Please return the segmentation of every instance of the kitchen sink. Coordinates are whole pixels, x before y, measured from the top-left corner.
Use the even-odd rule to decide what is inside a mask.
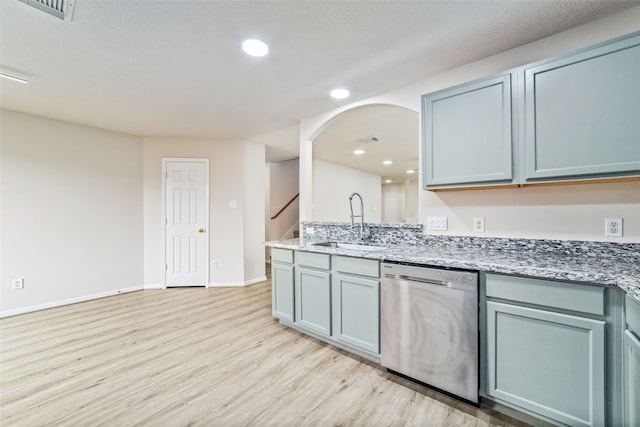
[[[359,251],[379,251],[387,248],[383,246],[372,245],[361,243],[345,243],[333,242],[325,242],[315,243],[312,245],[326,247],[343,249]]]

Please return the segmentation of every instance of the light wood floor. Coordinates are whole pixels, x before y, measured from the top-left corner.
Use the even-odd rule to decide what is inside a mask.
[[[0,424],[4,426],[127,426],[140,425],[163,426],[338,426],[436,426],[455,425],[474,426],[523,424],[491,411],[474,407],[388,374],[383,368],[280,325],[271,315],[270,281],[245,288],[189,288],[142,291],[1,319]]]

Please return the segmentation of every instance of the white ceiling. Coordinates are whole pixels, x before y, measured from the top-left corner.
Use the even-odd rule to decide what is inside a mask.
[[[636,1],[190,1],[142,1],[76,0],[73,20],[63,21],[16,0],[0,0],[0,65],[29,79],[27,86],[0,79],[1,107],[143,136],[181,136],[243,140],[265,134],[273,147],[281,146],[282,138],[296,138],[296,125],[299,119],[398,87],[431,74],[501,52],[640,4]],[[255,36],[270,43],[270,55],[259,59],[248,57],[239,49],[242,39]],[[352,98],[342,101],[331,100],[327,92],[336,85],[351,89]]]
[[[417,179],[417,174],[407,175],[408,170],[418,171],[419,165],[419,113],[402,108],[388,105],[374,105],[350,110],[340,115],[321,133],[313,140],[313,157],[319,159],[341,164],[356,169],[379,175],[384,179],[391,179],[394,184],[402,183],[407,178]],[[352,154],[355,149],[361,149],[366,152],[360,156]],[[392,165],[384,165],[383,160],[392,160]]]

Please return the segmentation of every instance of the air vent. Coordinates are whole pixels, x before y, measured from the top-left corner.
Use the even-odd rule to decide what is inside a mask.
[[[19,0],[26,4],[36,8],[60,19],[71,20],[72,17],[75,0]]]
[[[378,142],[379,140],[379,138],[375,136],[365,136],[357,138],[357,141],[360,142],[367,144],[373,142]]]

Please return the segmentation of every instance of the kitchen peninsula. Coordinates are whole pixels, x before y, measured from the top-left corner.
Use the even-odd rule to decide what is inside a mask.
[[[379,289],[386,285],[380,262],[385,262],[479,272],[480,393],[482,404],[515,416],[521,413],[555,423],[574,425],[622,425],[638,415],[638,347],[632,332],[637,309],[640,305],[640,244],[602,242],[469,237],[424,234],[421,225],[389,224],[366,224],[368,239],[362,247],[355,245],[340,246],[339,242],[356,242],[358,231],[346,223],[302,222],[302,239],[267,242],[274,254],[272,266],[274,314],[281,323],[376,362],[380,362],[380,305],[385,304]],[[351,331],[345,334],[345,322]]]

